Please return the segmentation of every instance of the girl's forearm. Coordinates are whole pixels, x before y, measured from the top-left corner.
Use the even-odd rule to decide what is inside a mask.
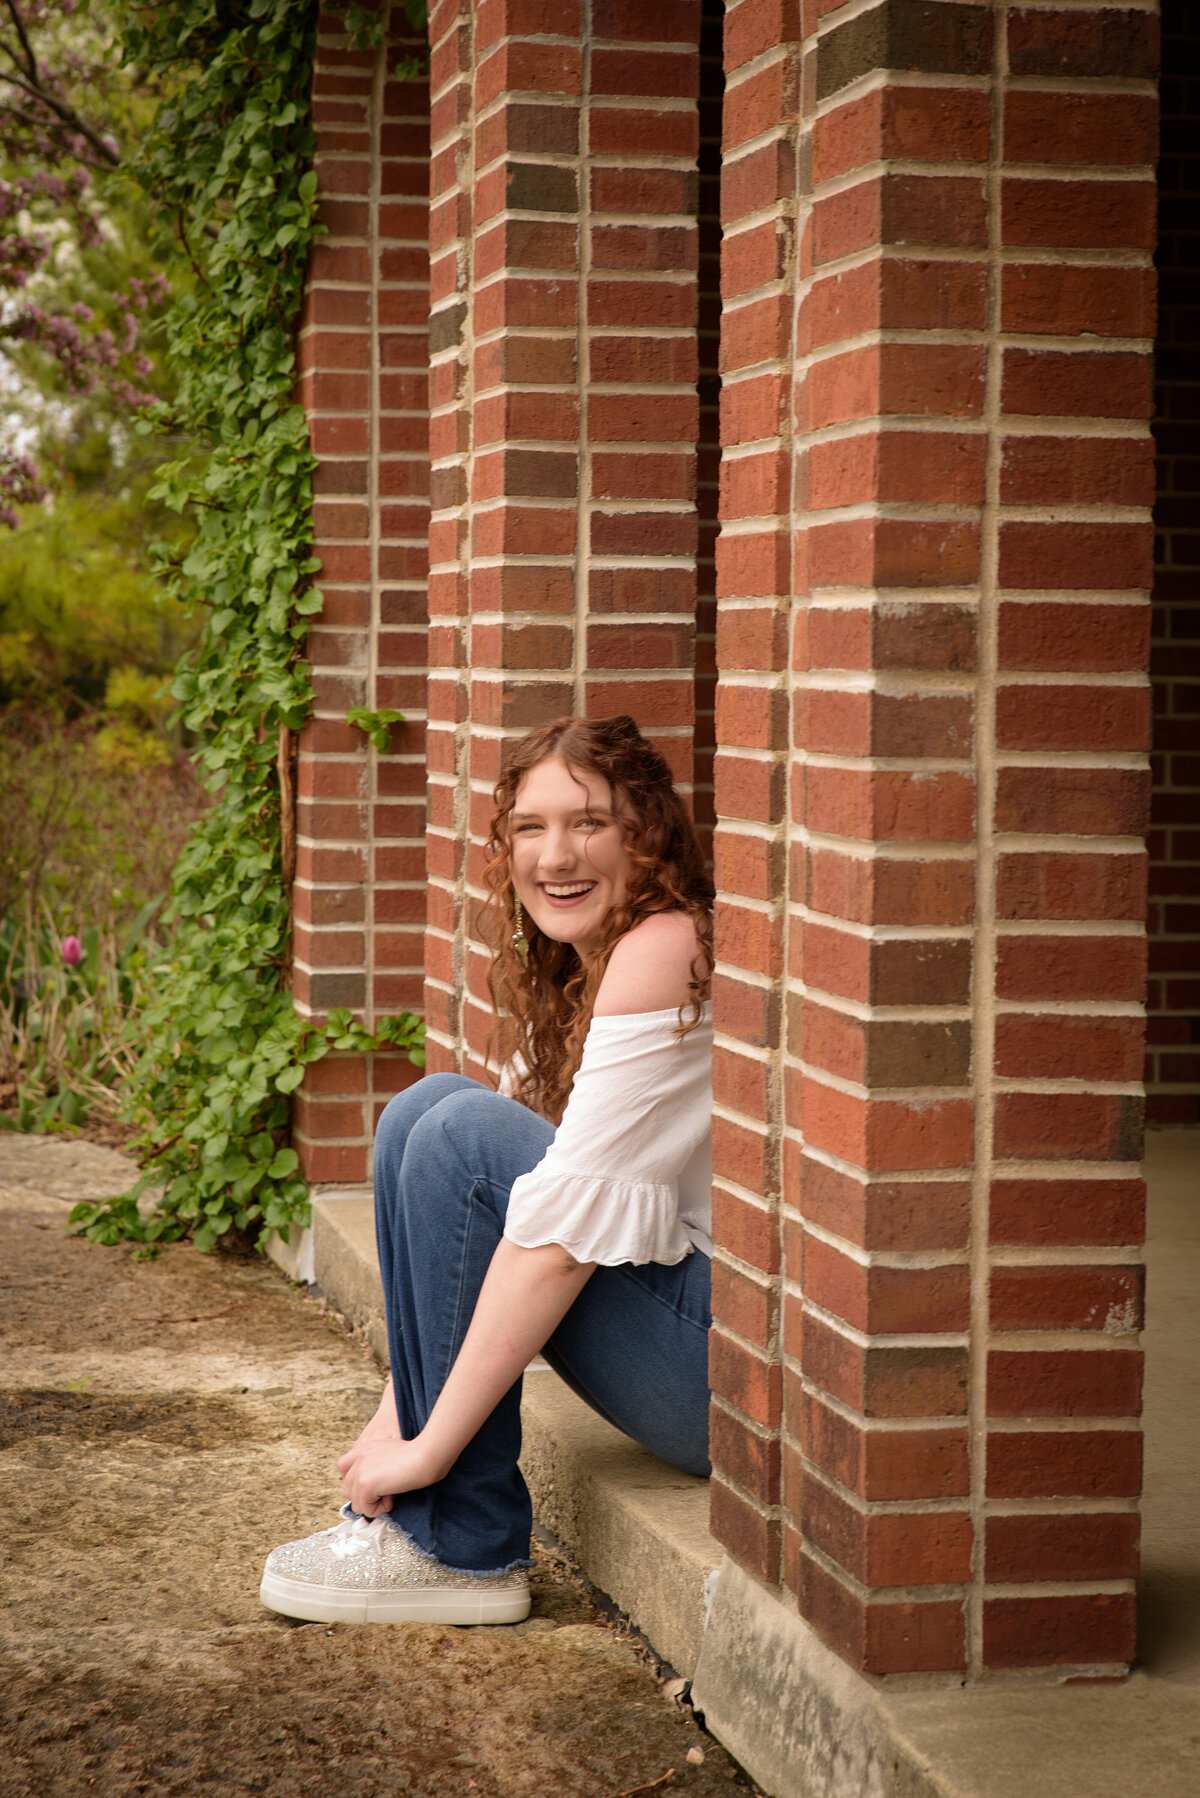
[[[525,1249],[502,1237],[483,1283],[472,1319],[449,1376],[416,1443],[428,1461],[430,1483],[443,1477],[557,1326],[594,1271],[594,1263],[577,1263],[557,1244]]]

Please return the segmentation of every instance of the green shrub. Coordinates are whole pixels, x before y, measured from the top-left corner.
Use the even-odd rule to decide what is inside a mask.
[[[172,871],[190,831],[208,801],[188,758],[171,755],[166,737],[118,713],[100,724],[86,719],[68,721],[54,709],[8,708],[0,716],[0,920],[42,915],[45,907],[63,936],[93,925],[123,933],[146,903],[168,891]]]
[[[154,711],[161,725],[171,708],[166,689],[176,661],[196,634],[182,607],[160,593],[151,568],[150,547],[156,537],[185,535],[165,511],[149,501],[150,459],[144,452],[137,464],[121,469],[103,464],[81,476],[55,498],[54,508],[26,507],[16,532],[0,531],[0,705],[44,708],[49,704],[74,717],[112,704],[106,694],[115,677],[137,677],[165,695]]]

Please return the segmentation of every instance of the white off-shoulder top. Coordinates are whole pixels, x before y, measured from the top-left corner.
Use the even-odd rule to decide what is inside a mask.
[[[678,1009],[592,1018],[563,1119],[541,1163],[513,1183],[504,1235],[523,1248],[558,1243],[579,1261],[603,1264],[678,1263],[696,1247],[711,1256],[711,1180],[712,1034],[711,1008],[704,1006],[699,1022],[680,1039]]]

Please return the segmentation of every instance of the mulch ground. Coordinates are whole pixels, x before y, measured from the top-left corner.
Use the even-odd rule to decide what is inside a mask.
[[[172,1247],[151,1261],[68,1236],[64,1220],[72,1199],[120,1190],[129,1166],[103,1145],[0,1135],[0,1496],[4,1521],[0,1656],[0,1794],[5,1798],[227,1794],[478,1794],[480,1798],[605,1798],[644,1792],[751,1793],[751,1783],[698,1725],[640,1645],[609,1625],[584,1583],[549,1550],[539,1550],[533,1616],[519,1627],[460,1629],[423,1625],[363,1628],[290,1623],[262,1609],[256,1595],[263,1557],[273,1545],[334,1521],[337,1456],[377,1404],[381,1374],[341,1323],[259,1260]]]

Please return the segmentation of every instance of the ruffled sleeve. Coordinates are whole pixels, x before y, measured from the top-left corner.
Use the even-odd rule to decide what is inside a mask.
[[[679,1217],[679,1177],[706,1141],[710,1127],[712,1032],[707,1011],[699,1024],[680,1039],[677,1010],[593,1019],[563,1119],[542,1162],[513,1184],[504,1235],[524,1248],[558,1243],[577,1259],[606,1265],[655,1262],[674,1264],[690,1253],[694,1242]]]

